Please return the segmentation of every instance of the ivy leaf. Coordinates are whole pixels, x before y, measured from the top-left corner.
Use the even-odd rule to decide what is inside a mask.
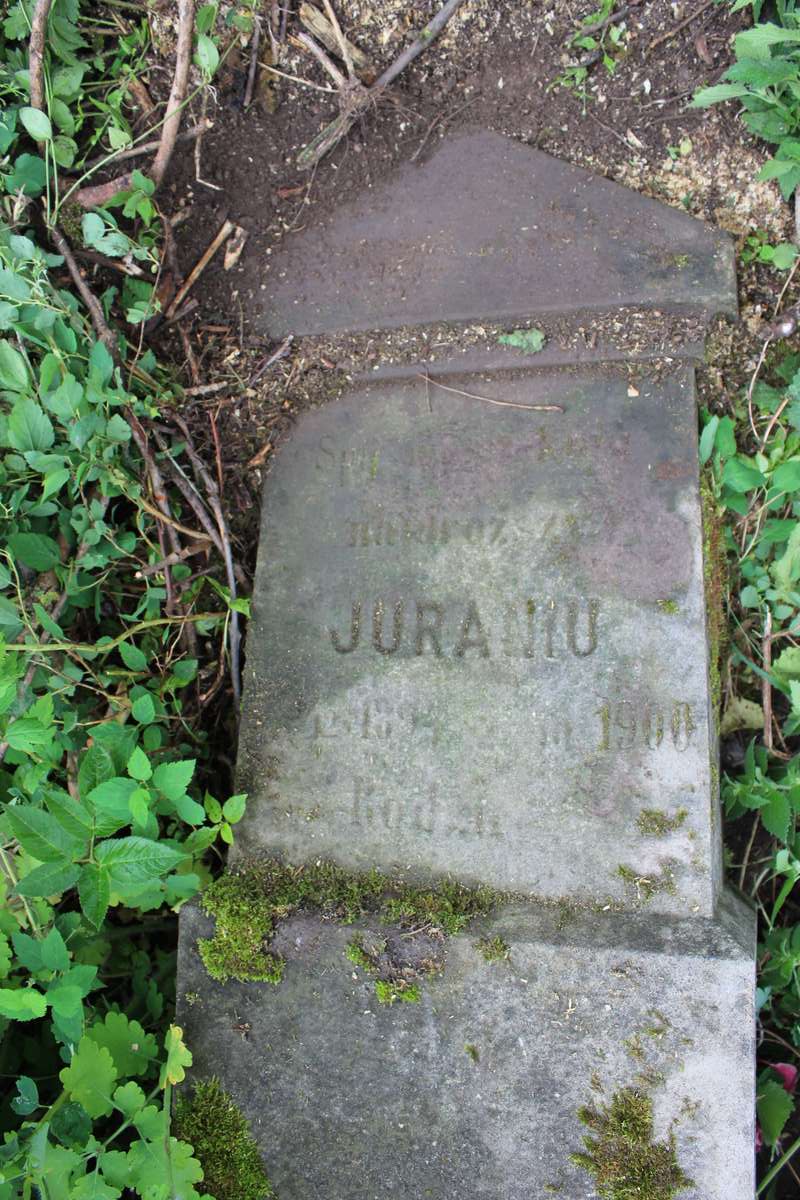
[[[158,1051],[156,1039],[152,1034],[146,1033],[139,1022],[130,1020],[122,1013],[108,1012],[102,1022],[97,1022],[86,1033],[97,1045],[105,1047],[112,1057],[118,1077],[140,1076],[146,1074],[151,1061],[157,1057]]]
[[[26,106],[19,109],[18,114],[20,120],[29,135],[37,141],[45,141],[52,139],[52,128],[50,120],[44,112],[32,107]]]
[[[45,1015],[47,1003],[43,994],[32,987],[24,987],[16,990],[1,988],[0,993],[0,1016],[13,1020],[26,1021],[37,1019]]]
[[[69,1066],[61,1070],[59,1077],[65,1089],[71,1098],[81,1104],[90,1117],[96,1118],[107,1115],[113,1108],[112,1095],[117,1074],[111,1054],[105,1047],[99,1045],[85,1034],[80,1041]]]
[[[781,1134],[794,1107],[793,1097],[785,1090],[782,1084],[773,1079],[766,1079],[759,1082],[756,1104],[758,1119],[766,1145],[770,1147],[774,1146]]]
[[[192,759],[160,764],[154,771],[152,782],[154,787],[167,799],[174,802],[186,793],[187,789],[195,770],[196,760]]]
[[[55,435],[52,423],[40,405],[29,397],[21,397],[13,406],[8,418],[7,438],[9,446],[22,452],[34,450],[47,451],[53,446]]]
[[[78,883],[78,895],[82,911],[90,923],[97,929],[102,925],[110,902],[110,885],[107,871],[93,863],[83,866]]]
[[[55,862],[62,864],[69,861],[84,848],[82,844],[72,838],[50,814],[41,810],[20,805],[6,810],[6,818],[13,834],[24,850],[42,863]]]
[[[185,1079],[185,1068],[192,1065],[192,1055],[183,1042],[183,1031],[180,1027],[173,1025],[168,1028],[165,1038],[165,1048],[167,1052],[167,1058],[161,1070],[159,1081],[159,1086],[163,1088],[168,1084],[179,1084]]]

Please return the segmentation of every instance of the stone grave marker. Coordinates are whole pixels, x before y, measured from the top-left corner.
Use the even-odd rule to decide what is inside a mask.
[[[218,1075],[250,1119],[280,1200],[376,1200],[381,1197],[487,1200],[597,1196],[614,1117],[625,1103],[644,1104],[654,1121],[646,1152],[661,1158],[665,1182],[651,1199],[748,1200],[753,1190],[753,917],[721,882],[717,752],[710,686],[693,370],[710,316],[737,310],[729,240],[685,215],[493,134],[459,137],[330,219],[287,240],[265,275],[264,330],[338,341],[353,378],[341,397],[301,417],[267,477],[239,751],[240,784],[252,797],[232,855],[235,869],[263,856],[294,864],[325,861],[420,886],[449,878],[503,893],[492,914],[438,945],[422,930],[418,954],[436,959],[415,1003],[379,1004],[370,970],[353,961],[354,930],[300,912],[279,925],[271,949],[287,960],[280,984],[209,980],[197,948],[215,924],[198,906],[183,911],[178,1000],[200,1075]],[[395,953],[404,936],[367,917],[354,931],[376,963]],[[594,1111],[595,1162],[573,1162],[587,1133],[578,1112]],[[478,942],[503,949],[487,962]]]

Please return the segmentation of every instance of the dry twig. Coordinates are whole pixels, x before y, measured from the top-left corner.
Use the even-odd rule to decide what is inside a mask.
[[[773,747],[772,720],[772,687],[769,677],[772,661],[772,611],[767,607],[762,641],[762,663],[763,667],[762,682],[763,730],[764,744],[769,752]]]
[[[107,323],[100,303],[91,290],[82,275],[66,238],[57,226],[52,226],[49,232],[54,245],[63,258],[75,285],[89,312],[96,333],[100,341],[105,345],[112,357],[117,358],[117,342]]]
[[[426,386],[434,386],[451,393],[500,407],[504,407],[537,412],[563,412],[563,406],[552,404],[541,405],[520,403],[493,398],[469,392],[443,384],[432,377],[427,373],[417,375],[426,382]]]
[[[226,219],[214,238],[190,272],[187,278],[179,288],[165,312],[165,317],[168,321],[173,317],[180,305],[214,256],[233,231],[235,227],[233,222]]]
[[[258,58],[261,33],[260,19],[257,15],[254,20],[254,24],[251,45],[251,57],[243,103],[244,110],[248,109],[252,103],[255,87],[259,62]]]
[[[33,13],[29,43],[29,85],[31,106],[41,111],[45,111],[43,78],[44,72],[44,51],[46,43],[47,27],[52,4],[52,0],[37,0]]]
[[[702,4],[688,16],[678,24],[653,40],[647,48],[646,54],[650,54],[656,47],[671,39],[692,23],[704,12],[714,4],[716,4],[718,0],[705,0]]]

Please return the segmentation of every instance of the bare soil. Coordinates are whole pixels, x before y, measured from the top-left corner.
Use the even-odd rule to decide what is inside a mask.
[[[258,288],[271,251],[286,232],[302,228],[313,212],[329,210],[381,181],[402,162],[429,154],[438,139],[464,128],[486,128],[512,137],[685,209],[732,232],[740,241],[760,228],[773,243],[792,235],[791,213],[773,184],[754,181],[767,149],[745,133],[731,105],[704,111],[687,107],[697,89],[718,80],[731,60],[732,36],[748,22],[747,14],[691,0],[642,0],[630,5],[613,73],[600,61],[590,68],[583,96],[559,80],[584,51],[569,48],[579,23],[595,10],[594,0],[466,0],[447,27],[312,173],[297,169],[297,154],[339,110],[337,96],[260,71],[255,101],[247,111],[242,107],[251,49],[237,45],[227,58],[205,104],[214,124],[198,150],[186,144],[174,164],[165,210],[185,216],[176,230],[181,264],[188,271],[227,217],[248,232],[239,263],[226,271],[218,254],[191,293],[200,303],[189,331],[204,377],[228,381],[231,388],[194,400],[194,425],[218,461],[242,559],[251,564],[257,538],[257,505],[263,467],[298,409],[330,393],[336,355],[296,343],[250,387],[249,382],[272,349],[248,323],[248,299]],[[439,0],[336,0],[335,7],[346,33],[381,71],[439,7]],[[742,342],[772,310],[782,280],[771,268],[750,266],[740,275],[743,330],[714,337],[714,360],[701,382],[704,403],[720,404],[738,387],[748,366]],[[263,39],[259,59],[321,88],[331,83],[316,61],[290,42],[300,28],[294,0],[290,4],[286,41],[271,60],[269,40]]]

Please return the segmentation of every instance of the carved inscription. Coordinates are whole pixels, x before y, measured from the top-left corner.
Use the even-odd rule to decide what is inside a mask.
[[[330,643],[339,655],[370,650],[384,656],[400,653],[405,655],[488,659],[495,654],[533,659],[538,655],[556,661],[567,653],[582,659],[594,653],[598,645],[600,606],[598,600],[587,598],[556,599],[527,598],[518,602],[506,602],[491,621],[471,598],[458,605],[420,598],[412,602],[381,597],[372,602],[353,600],[348,618],[341,626],[328,628]]]
[[[468,838],[502,838],[503,832],[497,819],[482,806],[479,801],[465,802],[456,808],[447,799],[440,796],[438,786],[432,783],[423,795],[411,795],[403,799],[382,794],[380,786],[364,778],[355,778],[353,785],[352,807],[349,815],[353,825],[364,831],[377,827],[386,832],[412,831],[421,834]]]

